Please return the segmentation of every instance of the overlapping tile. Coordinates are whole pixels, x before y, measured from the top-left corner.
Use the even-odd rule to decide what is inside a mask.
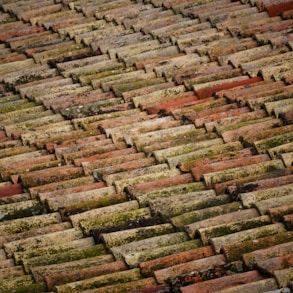
[[[189,0],[153,1],[120,0],[86,1],[26,1],[2,0],[0,18],[0,81],[0,168],[1,178],[0,195],[1,291],[48,292],[139,292],[204,292],[212,287],[219,292],[258,292],[288,290],[292,283],[291,245],[292,237],[292,69],[292,20],[290,16],[291,1],[252,1],[206,0],[198,2]]]

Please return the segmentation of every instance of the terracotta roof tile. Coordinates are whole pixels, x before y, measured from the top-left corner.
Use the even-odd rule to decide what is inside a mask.
[[[126,30],[125,32],[121,26],[120,33],[117,27],[112,27],[114,28],[110,31],[113,36],[110,40],[106,36],[103,38],[99,38],[99,36],[93,37],[90,43],[91,47],[95,50],[99,49],[102,53],[106,54],[107,53],[109,49],[116,47],[121,47],[139,42],[147,41],[152,39],[149,35],[145,35],[140,32],[134,33],[130,30]],[[85,38],[83,38],[83,42],[85,42]],[[115,35],[115,31],[116,29],[117,33]],[[115,30],[113,29],[116,28]]]
[[[148,8],[148,6],[147,5],[145,10],[141,12],[139,17],[132,19],[125,19],[123,23],[126,28],[133,28],[135,32],[136,32],[140,31],[150,23],[150,21],[155,21],[159,19],[163,19],[163,18],[172,16],[175,14],[170,10],[165,10],[160,7],[156,8]]]
[[[159,284],[163,283],[169,278],[175,277],[180,275],[190,273],[190,272],[203,270],[208,268],[217,266],[225,264],[225,261],[222,254],[219,255],[204,257],[196,260],[190,261],[180,264],[174,265],[170,267],[163,269],[154,271],[154,274],[156,279]]]
[[[223,246],[228,244],[229,243],[231,244],[239,242],[239,239],[248,240],[250,240],[272,235],[282,232],[286,231],[284,225],[280,223],[276,223],[276,224],[267,225],[242,231],[227,235],[213,238],[210,240],[216,252],[219,253],[223,247]]]
[[[212,287],[214,291],[220,289],[228,289],[236,285],[254,282],[264,279],[256,270],[255,271],[251,271],[247,272],[224,277],[220,278],[221,279],[210,280],[205,282],[199,283],[181,288],[182,293],[195,292],[209,292],[209,291]]]
[[[1,198],[4,197],[9,197],[17,194],[21,194],[23,190],[23,188],[21,184],[10,184],[12,185],[2,186],[0,188],[1,194]]]
[[[139,184],[135,186],[129,186],[126,190],[128,194],[132,197],[138,197],[144,195],[145,193],[152,192],[159,192],[160,194],[161,188],[163,193],[166,192],[166,193],[170,192],[177,187],[180,189],[185,190],[183,189],[188,189],[189,185],[189,183],[192,183],[192,178],[190,174],[182,174],[169,178],[165,178],[159,179],[152,181]]]
[[[201,247],[196,249],[185,251],[178,253],[166,256],[164,256],[158,259],[151,260],[144,262],[140,262],[139,266],[143,275],[148,275],[155,271],[162,269],[182,263],[195,260],[200,259],[204,257],[208,257],[213,255],[213,251],[211,247],[212,246],[204,246],[206,247]]]
[[[286,243],[275,245],[270,248],[270,250],[265,248],[253,251],[254,252],[247,253],[243,255],[243,259],[247,266],[251,267],[253,264],[257,264],[259,261],[261,262],[272,259],[276,257],[285,256],[292,253],[291,244],[293,243],[289,242],[287,243]]]
[[[268,2],[268,4],[265,4],[265,9],[271,17],[273,17],[279,15],[284,12],[293,9],[293,5],[292,2],[288,1],[287,3],[287,1],[284,3],[276,3],[275,5],[273,2],[271,6]]]
[[[121,227],[121,225],[124,225],[130,222],[133,222],[138,220],[142,218],[146,219],[151,217],[149,208],[138,208],[140,209],[134,209],[121,211],[121,212],[117,211],[114,216],[108,214],[100,216],[98,219],[90,220],[87,218],[83,220],[80,220],[80,225],[85,235],[90,235],[91,231],[97,229],[106,228],[111,229],[115,229],[115,227]],[[115,205],[111,205],[113,206],[108,206],[111,208],[115,207]],[[95,210],[91,210],[90,212],[94,211]],[[72,221],[72,217],[71,215],[71,219]]]
[[[247,240],[242,243],[227,244],[223,246],[223,250],[229,262],[230,261],[234,261],[240,259],[243,253],[247,253],[268,247],[268,243],[270,243],[269,246],[272,246],[292,241],[292,233],[285,231],[286,232],[281,232],[274,235],[269,236],[265,236],[257,239]]]
[[[19,290],[18,282],[23,282],[25,290],[66,292],[77,285],[85,292],[149,292],[186,290],[192,286],[210,288],[211,281],[218,291],[237,292],[242,290],[251,292],[287,290],[290,285],[291,266],[282,266],[282,258],[290,261],[290,253],[270,260],[260,257],[258,266],[251,267],[244,253],[254,253],[259,249],[267,249],[266,255],[274,255],[275,246],[290,245],[292,224],[291,194],[287,189],[292,184],[291,99],[291,14],[289,1],[268,0],[254,1],[207,0],[196,2],[188,0],[153,1],[105,0],[101,1],[43,1],[39,10],[40,2],[2,0],[0,18],[0,33],[4,41],[0,48],[0,129],[1,198],[0,203],[2,237],[0,254],[4,291]],[[245,268],[248,275],[272,269],[266,278],[222,289],[221,284],[234,267],[232,278],[241,277]],[[4,268],[9,268],[14,277],[7,280]]]
[[[63,285],[59,285],[55,286],[55,289],[59,292],[68,292],[68,290],[72,291],[73,292],[78,292],[77,290],[80,290],[90,289],[94,287],[104,287],[102,286],[113,284],[113,277],[115,281],[115,283],[123,283],[140,279],[140,274],[138,269],[129,269],[131,270],[126,270],[118,272],[106,274],[101,276],[98,276],[79,281],[74,282]],[[76,290],[76,289],[73,288],[79,288]]]
[[[197,17],[199,13],[204,11],[204,12],[210,9],[215,9],[222,7],[226,8],[224,7],[231,5],[230,1],[222,0],[220,1],[204,1],[199,5],[198,5],[192,1],[172,1],[170,6],[168,3],[170,1],[164,1],[166,2],[165,7],[171,6],[176,12],[182,11],[185,15],[192,16],[195,18]]]

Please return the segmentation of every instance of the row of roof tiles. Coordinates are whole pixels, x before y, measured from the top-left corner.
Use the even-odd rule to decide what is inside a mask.
[[[49,292],[175,292],[289,292],[292,287],[292,154],[292,33],[292,1],[264,1],[161,1],[65,1],[19,2],[3,0],[0,29],[1,51],[0,74],[1,86],[0,124],[1,128],[0,245],[2,291]]]

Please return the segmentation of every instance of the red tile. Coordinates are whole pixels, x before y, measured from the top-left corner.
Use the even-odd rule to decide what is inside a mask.
[[[240,81],[233,82],[207,88],[202,89],[198,90],[195,91],[196,95],[200,97],[198,98],[206,98],[211,96],[215,94],[216,92],[226,90],[224,89],[229,89],[240,86],[245,85],[249,85],[249,84],[257,82],[262,81],[262,77],[253,77],[255,78],[250,78]]]
[[[14,37],[22,36],[27,35],[33,34],[41,32],[43,32],[46,30],[42,27],[34,26],[28,26],[30,27],[23,28],[16,30],[14,30],[3,32],[0,33],[0,40],[5,42],[6,41]]]
[[[282,14],[282,13],[293,9],[293,1],[289,1],[291,2],[285,2],[274,5],[269,6],[265,6],[265,9],[268,13],[270,17],[274,17],[279,15]]]
[[[137,151],[133,148],[121,148],[117,149],[111,150],[110,151],[103,153],[90,156],[82,158],[78,158],[74,160],[74,165],[77,166],[81,166],[83,162],[90,162],[97,161],[100,159],[111,158],[117,156],[121,156],[131,154],[136,152]]]
[[[18,184],[13,184],[5,186],[1,186],[0,189],[0,198],[9,196],[13,196],[14,195],[23,193],[23,189],[21,184],[17,183]]]
[[[264,278],[258,271],[254,270],[254,271],[245,272],[245,273],[236,274],[224,277],[211,280],[199,283],[185,287],[181,287],[181,292],[184,293],[210,293],[219,290],[227,289],[238,285],[245,284],[257,281],[264,279]]]
[[[48,290],[52,290],[55,285],[59,285],[62,284],[72,282],[89,278],[106,274],[115,273],[113,272],[121,271],[126,269],[126,264],[122,261],[116,261],[118,262],[107,263],[99,265],[92,266],[84,268],[74,269],[66,271],[56,273],[52,273],[49,275],[45,277],[46,285],[47,283]]]
[[[55,167],[41,170],[24,173],[21,175],[21,179],[23,183],[26,187],[31,187],[50,183],[52,182],[61,181],[72,178],[73,177],[79,177],[83,175],[83,169],[81,168],[70,166],[62,166],[60,167]]]
[[[293,182],[293,174],[288,174],[290,175],[280,176],[280,177],[264,179],[242,184],[240,186],[236,186],[236,185],[228,187],[227,192],[231,194],[236,193],[241,193],[259,190],[269,188],[275,187],[288,184]]]
[[[195,103],[200,99],[196,96],[191,96],[189,97],[183,98],[173,101],[164,103],[150,107],[146,108],[146,110],[148,113],[149,114],[156,114],[160,112],[161,111],[163,111],[166,116],[168,114],[170,110],[180,108],[191,105]]]
[[[205,247],[204,247],[192,250],[186,251],[180,253],[174,254],[145,262],[140,263],[139,266],[143,275],[148,275],[152,274],[153,271],[173,266],[178,264],[187,262],[207,257],[214,255],[214,254],[213,250],[211,246],[207,246]]]
[[[214,117],[211,115],[226,115],[221,113],[226,113],[230,111],[238,108],[238,105],[235,103],[230,104],[226,104],[226,101],[223,101],[224,105],[221,105],[210,108],[204,109],[200,109],[200,111],[192,111],[192,107],[190,113],[185,114],[182,118],[194,122],[197,120],[199,120],[196,125],[203,126],[203,123],[200,123],[201,119],[207,119],[205,118],[210,116]],[[208,99],[205,99],[202,101],[207,102]],[[215,100],[213,99],[209,100],[211,101]]]

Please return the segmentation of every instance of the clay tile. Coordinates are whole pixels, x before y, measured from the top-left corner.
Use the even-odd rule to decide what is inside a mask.
[[[293,8],[293,2],[291,1],[287,2],[285,2],[273,5],[267,5],[266,4],[265,9],[268,13],[270,17],[278,16],[279,15],[289,10],[292,10]]]

